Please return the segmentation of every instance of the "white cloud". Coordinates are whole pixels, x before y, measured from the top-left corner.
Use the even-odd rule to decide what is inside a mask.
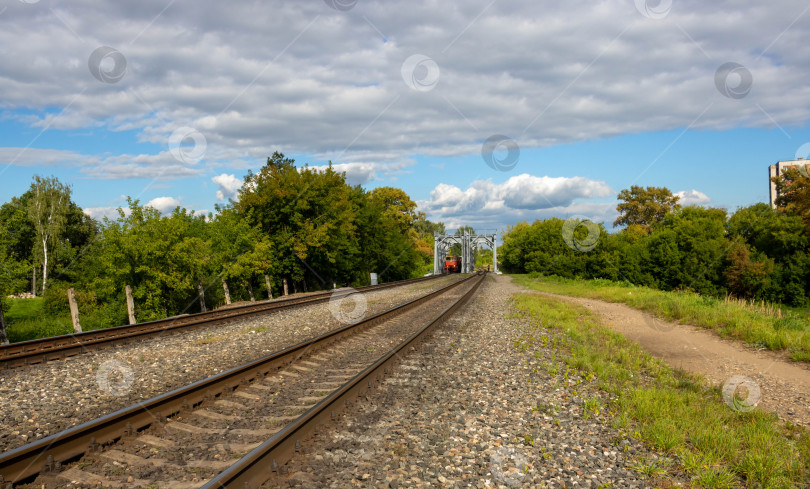
[[[678,203],[683,206],[696,205],[703,205],[708,204],[711,200],[707,195],[697,190],[691,190],[679,191],[673,194],[679,197]]]
[[[335,171],[345,173],[347,183],[351,185],[360,185],[369,183],[369,182],[382,180],[386,178],[393,180],[407,168],[414,165],[413,161],[409,159],[393,162],[365,161],[361,161],[333,164],[332,167]],[[364,158],[390,158],[394,155],[365,155]],[[323,165],[311,167],[320,171],[324,170],[329,166]]]
[[[236,178],[234,174],[229,174],[223,173],[223,174],[216,176],[211,179],[213,183],[217,184],[219,187],[216,194],[217,199],[221,201],[228,199],[235,199],[242,184],[242,180]]]
[[[47,149],[16,147],[0,147],[0,164],[4,165],[27,166],[50,166],[60,164],[69,164],[76,163],[85,159],[85,157],[77,153],[70,151]]]
[[[104,207],[92,207],[83,209],[83,213],[99,221],[105,218],[116,219],[120,216],[118,212],[119,207],[109,206]],[[131,211],[129,208],[124,206],[125,207],[120,207],[123,211],[125,216],[130,215]]]
[[[162,213],[167,213],[179,206],[181,206],[181,201],[173,197],[164,196],[155,198],[149,201],[146,205],[154,208]]]
[[[596,221],[611,221],[615,216],[615,203],[582,202],[578,200],[610,197],[616,194],[605,182],[579,177],[538,177],[526,173],[510,177],[506,182],[496,184],[489,180],[473,181],[465,191],[456,186],[441,183],[431,191],[430,199],[418,202],[419,210],[425,212],[430,220],[445,222],[447,228],[454,228],[460,225],[472,225],[477,228],[483,226],[489,228],[497,227],[505,223],[546,218],[554,216],[582,215]]]
[[[253,3],[194,2],[194,13],[149,2],[103,2],[89,0],[67,4],[7,2],[0,44],[16,48],[0,52],[0,91],[5,111],[26,110],[16,118],[34,129],[132,130],[141,142],[157,143],[165,152],[172,132],[182,125],[197,129],[207,142],[204,160],[262,158],[278,148],[289,154],[311,154],[352,165],[345,170],[353,182],[378,180],[378,167],[364,164],[397,162],[414,154],[433,156],[467,155],[480,151],[482,141],[495,133],[515,137],[522,148],[540,147],[623,134],[679,128],[714,129],[803,125],[810,117],[810,91],[806,87],[806,61],[810,56],[810,24],[795,21],[806,5],[797,0],[781,0],[767,7],[754,0],[725,3],[684,0],[662,20],[645,19],[630,1],[511,2],[503,4],[474,0],[448,10],[442,2],[403,0],[358,2],[350,13],[331,9],[323,2],[287,2],[271,9],[257,9]],[[86,174],[94,178],[147,178],[159,169],[163,179],[200,175],[200,167],[168,160],[164,153],[113,158],[104,155],[77,157],[67,153],[42,159],[52,163],[89,159]],[[88,70],[88,55],[100,44],[118,48],[126,59],[127,72],[117,84],[97,81]],[[744,100],[726,99],[714,85],[715,70],[726,61],[739,62],[753,74],[753,88]],[[401,63],[415,53],[429,55],[439,68],[439,80],[430,92],[411,90],[402,80]],[[31,165],[40,163],[26,158],[14,164]]]

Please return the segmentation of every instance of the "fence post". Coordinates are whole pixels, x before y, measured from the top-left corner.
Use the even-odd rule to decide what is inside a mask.
[[[207,312],[207,309],[205,304],[204,295],[204,290],[203,288],[201,279],[198,279],[198,288],[199,300],[202,313],[203,312]]]
[[[75,297],[75,293],[73,288],[69,288],[67,292],[69,302],[71,318],[73,326],[74,332],[78,333],[82,331],[79,321],[79,314],[77,305]]]
[[[126,285],[125,288],[127,304],[127,310],[130,324],[134,324],[137,322],[135,317],[134,306],[134,302],[132,294],[132,290],[130,285]]]
[[[0,302],[0,344],[9,344],[8,338],[6,332],[6,328],[3,308],[2,306],[2,302]]]
[[[248,285],[247,285],[250,298],[251,303],[252,302],[255,302],[255,298],[252,286],[250,282],[248,282]]]
[[[284,296],[287,296],[288,294],[288,285],[287,278],[283,278],[283,290]]]
[[[269,276],[266,274],[264,275],[267,289],[268,299],[273,299],[273,298],[270,281]]]
[[[222,282],[222,286],[223,286],[226,303],[227,304],[231,304],[231,299],[228,286],[226,282],[223,277]]]

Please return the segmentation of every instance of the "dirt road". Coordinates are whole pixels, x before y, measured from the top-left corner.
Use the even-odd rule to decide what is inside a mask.
[[[760,391],[758,407],[776,413],[784,420],[810,427],[810,369],[806,364],[790,361],[787,352],[777,353],[765,350],[757,351],[745,347],[739,342],[723,339],[708,331],[692,326],[664,321],[622,304],[532,291],[579,304],[600,315],[604,325],[638,343],[651,354],[667,362],[670,366],[703,375],[720,387],[734,376],[744,376],[753,380]]]

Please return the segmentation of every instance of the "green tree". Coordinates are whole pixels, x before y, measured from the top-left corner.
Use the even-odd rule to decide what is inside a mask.
[[[441,222],[434,223],[428,220],[423,212],[418,212],[417,217],[413,223],[413,231],[416,235],[415,242],[416,247],[422,257],[422,269],[419,274],[421,275],[425,273],[433,271],[433,258],[435,239],[434,234],[445,234],[445,225]]]
[[[620,215],[613,223],[614,227],[622,225],[637,225],[647,230],[655,223],[662,221],[666,214],[679,208],[679,197],[672,194],[670,190],[665,187],[643,187],[634,185],[629,189],[623,189],[618,196],[618,200],[622,201],[616,207]]]
[[[587,275],[589,256],[594,250],[587,253],[575,250],[566,244],[563,238],[563,229],[564,221],[558,218],[550,218],[542,221],[538,220],[530,225],[522,221],[509,228],[503,237],[503,242],[498,251],[498,257],[502,267],[506,271],[512,273],[537,273],[547,275],[554,275],[570,278]]]
[[[810,177],[806,170],[801,171],[796,168],[790,168],[781,175],[771,179],[776,185],[778,195],[775,202],[778,208],[786,213],[800,217],[804,224],[808,234],[810,234]]]
[[[721,295],[723,290],[722,270],[724,257],[730,245],[725,235],[726,213],[723,209],[688,206],[669,214],[658,224],[654,226],[650,243],[652,264],[659,279],[659,287],[665,289],[686,289],[709,295]]]
[[[810,238],[800,216],[791,214],[782,210],[775,210],[763,202],[747,207],[738,209],[729,219],[727,227],[729,239],[748,246],[750,258],[746,260],[742,252],[738,252],[736,265],[730,262],[726,276],[730,290],[737,295],[801,306],[810,301],[810,273],[808,247]],[[754,268],[754,277],[748,277],[743,273],[752,266],[762,266],[768,273],[768,277],[764,279],[760,278],[759,268]],[[755,265],[748,265],[749,260]]]
[[[272,261],[278,274],[301,282],[309,272],[310,278],[331,286],[332,281],[342,283],[358,278],[356,265],[359,255],[356,232],[357,201],[354,196],[355,190],[345,183],[345,174],[337,172],[330,166],[320,171],[308,167],[296,168],[292,159],[285,158],[283,154],[276,152],[258,173],[248,173],[235,208],[251,225],[256,226],[268,237]]]
[[[752,259],[750,248],[744,243],[734,243],[727,254],[726,258],[728,263],[723,272],[729,292],[737,297],[748,299],[756,298],[760,296],[763,289],[768,286],[769,278],[773,271],[774,264],[773,259],[761,256]]]
[[[246,219],[239,215],[233,207],[226,207],[219,210],[209,223],[209,233],[213,255],[213,269],[222,279],[238,285],[252,289],[252,282],[257,274],[273,274],[274,266],[270,240],[259,228],[251,226]]]
[[[49,266],[49,253],[54,247],[59,236],[64,230],[70,202],[70,187],[63,184],[55,177],[46,178],[35,176],[31,188],[33,195],[28,207],[28,214],[36,232],[37,242],[37,252],[36,259],[42,266],[42,291],[46,290]]]
[[[137,200],[128,199],[128,215],[120,208],[117,220],[105,219],[101,232],[102,236],[93,255],[102,273],[94,278],[92,284],[102,302],[113,302],[120,305],[116,310],[123,311],[123,292],[125,285],[131,285],[138,310],[138,317],[142,320],[157,319],[196,308],[197,281],[206,279],[212,275],[212,252],[210,242],[205,235],[206,225],[204,216],[196,216],[184,209],[177,208],[168,216],[163,216],[154,208],[141,206]]]
[[[433,236],[436,234],[445,234],[446,232],[444,223],[440,222],[435,223],[427,220],[425,214],[420,211],[413,223],[413,228],[419,237],[425,240],[429,240],[431,247],[433,244]]]
[[[7,296],[12,293],[17,292],[19,288],[24,287],[27,264],[18,262],[8,255],[5,248],[0,245],[0,344],[8,344],[8,338],[6,331],[5,312],[8,307],[8,301]],[[4,231],[2,224],[0,222],[0,232]]]
[[[416,211],[416,203],[411,200],[407,193],[400,189],[391,187],[380,187],[372,190],[368,195],[371,200],[382,204],[387,218],[392,222],[396,223],[402,233],[404,233],[413,228],[415,222],[419,216]]]
[[[84,272],[78,266],[81,256],[88,248],[98,233],[98,223],[83,212],[77,204],[69,199],[64,217],[64,227],[61,232],[53,237],[48,253],[49,270],[48,279],[82,281]],[[35,278],[33,274],[38,266],[35,258],[43,255],[34,224],[30,217],[31,205],[34,199],[34,191],[30,189],[19,196],[0,206],[0,223],[5,223],[5,230],[0,237],[0,245],[6,249],[7,254],[17,262],[24,263],[29,267],[28,276],[32,283],[31,292],[36,292],[34,285]]]

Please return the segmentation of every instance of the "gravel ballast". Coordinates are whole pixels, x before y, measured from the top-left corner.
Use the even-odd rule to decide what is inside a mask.
[[[306,453],[292,460],[285,475],[268,482],[265,487],[336,488],[359,487],[373,488],[468,487],[479,488],[532,487],[566,488],[587,487],[641,488],[657,486],[636,468],[661,461],[662,457],[611,426],[611,417],[604,412],[609,398],[576,374],[565,376],[564,355],[551,345],[522,352],[514,342],[528,326],[528,321],[514,316],[508,299],[520,290],[505,277],[490,276],[464,311],[439,329],[425,352],[414,352],[383,384],[368,403],[349,414],[323,435],[320,446],[310,445]],[[586,399],[603,407],[599,411],[583,409]],[[676,486],[685,485],[678,475],[671,475],[669,481]]]
[[[147,339],[135,344],[112,346],[95,352],[58,361],[0,372],[0,451],[6,451],[81,423],[261,357],[280,349],[344,325],[338,318],[361,311],[365,301],[365,317],[426,294],[461,278],[457,275],[434,280],[366,293],[357,305],[360,309],[344,311],[327,302],[282,311],[232,322],[226,325],[203,327],[180,333]]]

